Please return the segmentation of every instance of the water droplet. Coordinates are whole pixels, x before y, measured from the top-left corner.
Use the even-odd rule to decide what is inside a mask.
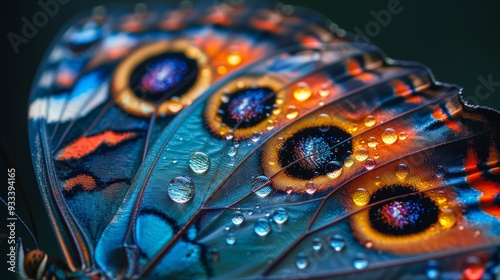
[[[252,188],[259,197],[266,197],[272,190],[273,189],[269,186],[270,182],[270,178],[265,176],[258,176],[253,180],[252,184]]]
[[[287,211],[283,208],[279,207],[281,208],[277,208],[273,215],[273,219],[276,223],[281,224],[285,223],[288,219],[288,215]]]
[[[363,161],[367,159],[369,154],[367,149],[364,148],[360,148],[355,151],[354,156],[358,161]]]
[[[200,174],[204,173],[209,169],[210,163],[210,159],[208,155],[202,152],[196,152],[191,155],[189,162],[189,166],[193,172]]]
[[[367,159],[366,160],[365,165],[365,169],[370,170],[374,169],[376,167],[376,163],[374,159],[369,158]]]
[[[371,127],[375,125],[376,124],[376,120],[374,116],[370,115],[366,116],[364,123],[366,127]]]
[[[409,172],[409,168],[406,164],[402,163],[396,167],[395,173],[398,178],[402,180],[406,178],[408,176]]]
[[[442,167],[444,166],[438,165],[435,171],[435,174],[437,178],[443,178],[443,177],[445,173],[445,169]]]
[[[231,220],[233,224],[238,225],[242,224],[243,223],[245,219],[243,214],[241,213],[243,212],[237,211],[234,216]]]
[[[293,95],[296,100],[301,102],[306,100],[310,98],[312,94],[312,92],[308,84],[303,82],[299,82],[301,83],[298,83],[298,87],[294,90]]]
[[[261,134],[259,131],[254,131],[251,138],[252,142],[256,143],[260,140]]]
[[[242,61],[242,57],[240,53],[236,52],[232,52],[228,54],[226,58],[227,63],[233,66],[235,66],[239,65]]]
[[[368,139],[368,143],[367,141],[368,146],[372,148],[376,148],[376,147],[379,143],[376,137],[374,136],[370,136]]]
[[[228,152],[228,156],[233,157],[237,154],[237,148],[233,147],[235,146],[230,146],[232,147],[229,147]]]
[[[329,85],[325,83],[321,85],[321,89],[319,91],[319,95],[322,97],[326,97],[330,95]]]
[[[336,234],[332,236],[330,240],[330,246],[337,252],[339,252],[343,250],[346,244],[345,240],[343,236],[338,234]]]
[[[266,127],[268,131],[272,131],[270,130],[274,129],[275,124],[274,120],[268,120],[267,123],[267,127]]]
[[[439,213],[438,218],[439,222],[443,228],[449,228],[456,224],[456,217],[452,209],[445,209]]]
[[[353,133],[357,131],[358,129],[358,128],[357,124],[352,124],[350,128],[348,129],[350,133]]]
[[[287,194],[291,194],[293,191],[293,187],[289,186],[286,187],[286,192]]]
[[[353,267],[356,269],[361,270],[365,269],[368,265],[369,264],[365,254],[361,253],[358,253],[354,259],[353,262]]]
[[[344,166],[346,167],[350,167],[354,164],[354,160],[350,157],[346,157],[344,160]]]
[[[191,200],[195,193],[194,184],[190,178],[182,176],[179,176],[172,179],[169,183],[167,190],[168,196],[174,201],[178,203],[185,203]]]
[[[319,115],[316,120],[318,124],[320,124],[319,130],[322,132],[327,132],[330,128],[331,127],[327,125],[329,122],[331,118],[330,117],[328,114],[323,113]]]
[[[254,231],[257,235],[261,236],[265,236],[269,234],[271,230],[270,224],[269,223],[267,219],[261,218],[257,220],[254,225]]]
[[[463,272],[464,279],[469,280],[478,280],[482,278],[484,274],[485,270],[485,268],[481,261],[478,257],[474,256],[468,256],[466,260],[467,265],[466,266],[465,270]]]
[[[381,184],[381,180],[380,176],[376,176],[375,179],[375,185],[377,185],[377,186]]]
[[[374,244],[373,241],[369,240],[365,240],[363,244],[365,248],[369,249],[372,248]]]
[[[370,195],[368,191],[366,189],[362,188],[359,188],[353,193],[352,198],[353,202],[358,206],[364,206],[368,204],[370,200]]]
[[[308,181],[305,186],[306,188],[306,192],[311,195],[315,193],[317,189],[316,188],[315,183],[312,181]]]
[[[323,243],[320,238],[315,238],[313,241],[312,246],[313,250],[318,251],[322,249],[323,245]]]
[[[220,253],[218,249],[214,248],[210,249],[209,249],[208,253],[210,257],[211,260],[215,262],[219,260],[220,256]]]
[[[296,118],[298,116],[299,112],[297,108],[294,106],[292,105],[288,107],[288,110],[286,114],[286,118],[290,120],[292,120]]]
[[[342,165],[337,161],[331,161],[325,165],[325,171],[328,176],[333,179],[337,178],[341,175],[342,171]]]
[[[426,276],[430,279],[435,280],[433,279],[438,279],[441,273],[440,270],[439,266],[437,262],[433,260],[432,260],[427,263],[426,271],[425,269]]]
[[[306,255],[303,253],[299,253],[296,258],[296,262],[295,263],[297,267],[297,268],[302,269],[308,268],[307,267],[309,263],[309,262]]]
[[[408,134],[406,132],[402,131],[399,133],[399,140],[402,140],[403,141],[407,139],[408,138]]]
[[[226,238],[226,242],[228,245],[232,245],[235,244],[236,240],[236,235],[235,237],[233,233],[229,233],[227,237]]]
[[[225,132],[225,136],[226,140],[232,140],[234,137],[234,130],[230,129],[229,129]]]
[[[382,134],[382,140],[385,144],[390,145],[396,142],[398,138],[398,136],[394,129],[390,128],[387,128]]]

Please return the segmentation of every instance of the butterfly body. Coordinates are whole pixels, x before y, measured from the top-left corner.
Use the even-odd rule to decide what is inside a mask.
[[[353,37],[316,14],[287,6],[276,9],[268,3],[241,5],[232,2],[215,4],[203,1],[196,4],[136,6],[134,14],[122,9],[98,9],[66,30],[49,52],[34,86],[29,112],[32,152],[40,190],[66,263],[38,273],[73,278],[231,278],[246,279],[360,277],[385,276],[419,279],[433,271],[444,277],[467,276],[473,270],[485,277],[494,277],[498,265],[500,237],[499,127],[492,121],[499,113],[485,108],[473,108],[463,104],[456,86],[435,82],[429,70],[421,64],[389,61],[375,46],[356,42]],[[30,258],[42,262],[39,253]]]

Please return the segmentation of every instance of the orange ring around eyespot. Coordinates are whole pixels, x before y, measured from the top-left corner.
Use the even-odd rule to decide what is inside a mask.
[[[217,112],[221,106],[223,95],[230,95],[235,92],[242,89],[254,87],[267,87],[275,91],[276,99],[275,105],[281,108],[286,102],[287,90],[283,89],[284,83],[281,79],[273,75],[268,75],[262,76],[246,76],[237,78],[222,87],[214,94],[209,98],[205,111],[205,116],[207,125],[213,134],[225,137],[229,132],[229,130],[234,128],[223,125],[222,120],[218,117]],[[247,128],[239,128],[235,129],[233,134],[235,139],[246,139],[251,137],[254,132],[261,132],[265,131],[269,121],[273,121],[277,118],[276,114],[272,113],[265,119],[258,124]]]
[[[185,40],[177,40],[175,41],[162,41],[142,46],[132,53],[121,62],[116,69],[113,75],[111,85],[111,94],[117,105],[127,112],[140,117],[148,117],[152,115],[158,105],[156,115],[173,115],[180,111],[184,106],[188,106],[210,86],[213,78],[213,71],[209,65],[207,56],[199,49]],[[149,58],[167,52],[182,52],[188,57],[196,61],[199,70],[198,75],[194,84],[189,90],[177,99],[172,99],[166,100],[158,104],[137,97],[129,85],[130,78],[135,68],[141,63]]]

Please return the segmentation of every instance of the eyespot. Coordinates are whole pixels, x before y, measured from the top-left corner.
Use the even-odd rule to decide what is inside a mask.
[[[115,70],[111,86],[111,92],[116,104],[124,110],[140,117],[148,117],[156,111],[156,115],[170,115],[175,114],[189,104],[208,88],[213,78],[212,70],[208,63],[208,59],[202,51],[186,41],[180,40],[171,42],[163,41],[146,45],[138,49],[122,61]]]
[[[351,225],[354,235],[360,243],[370,241],[371,249],[379,250],[399,254],[417,254],[435,251],[453,246],[465,246],[464,242],[469,241],[454,237],[460,234],[470,234],[469,230],[462,230],[454,225],[464,222],[460,212],[456,205],[449,203],[454,200],[452,191],[434,190],[425,184],[419,184],[415,178],[406,184],[381,184],[377,187],[366,187],[367,191],[371,196],[366,204],[366,208],[354,214],[351,218]],[[456,244],[446,243],[446,240],[453,240]],[[381,180],[387,182],[387,177]],[[353,200],[355,195],[353,191]]]
[[[270,75],[263,77],[243,77],[231,82],[222,88],[209,99],[205,112],[205,116],[208,127],[215,135],[226,136],[230,135],[237,139],[245,139],[250,138],[256,132],[260,133],[266,130],[266,127],[276,119],[276,114],[272,113],[278,111],[284,102],[286,95],[286,91],[282,90],[283,82],[276,77]]]
[[[291,188],[293,192],[305,192],[312,181],[318,190],[326,190],[334,184],[333,180],[339,176],[342,171],[342,162],[349,155],[352,148],[351,135],[343,129],[345,125],[326,114],[321,114],[317,116],[310,116],[295,123],[291,128],[273,137],[264,148],[262,163],[265,175],[273,178],[273,187],[283,191]]]

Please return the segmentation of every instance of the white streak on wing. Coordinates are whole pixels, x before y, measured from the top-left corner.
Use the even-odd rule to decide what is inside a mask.
[[[77,95],[72,95],[71,93],[48,97],[38,98],[33,101],[30,105],[28,114],[30,120],[42,119],[46,119],[47,123],[64,122],[81,118],[85,116],[105,101],[108,97],[108,83],[104,83],[95,90],[91,89]],[[66,99],[69,98],[68,102],[65,106]],[[64,112],[60,113],[64,108]],[[47,109],[50,104],[50,107]]]

